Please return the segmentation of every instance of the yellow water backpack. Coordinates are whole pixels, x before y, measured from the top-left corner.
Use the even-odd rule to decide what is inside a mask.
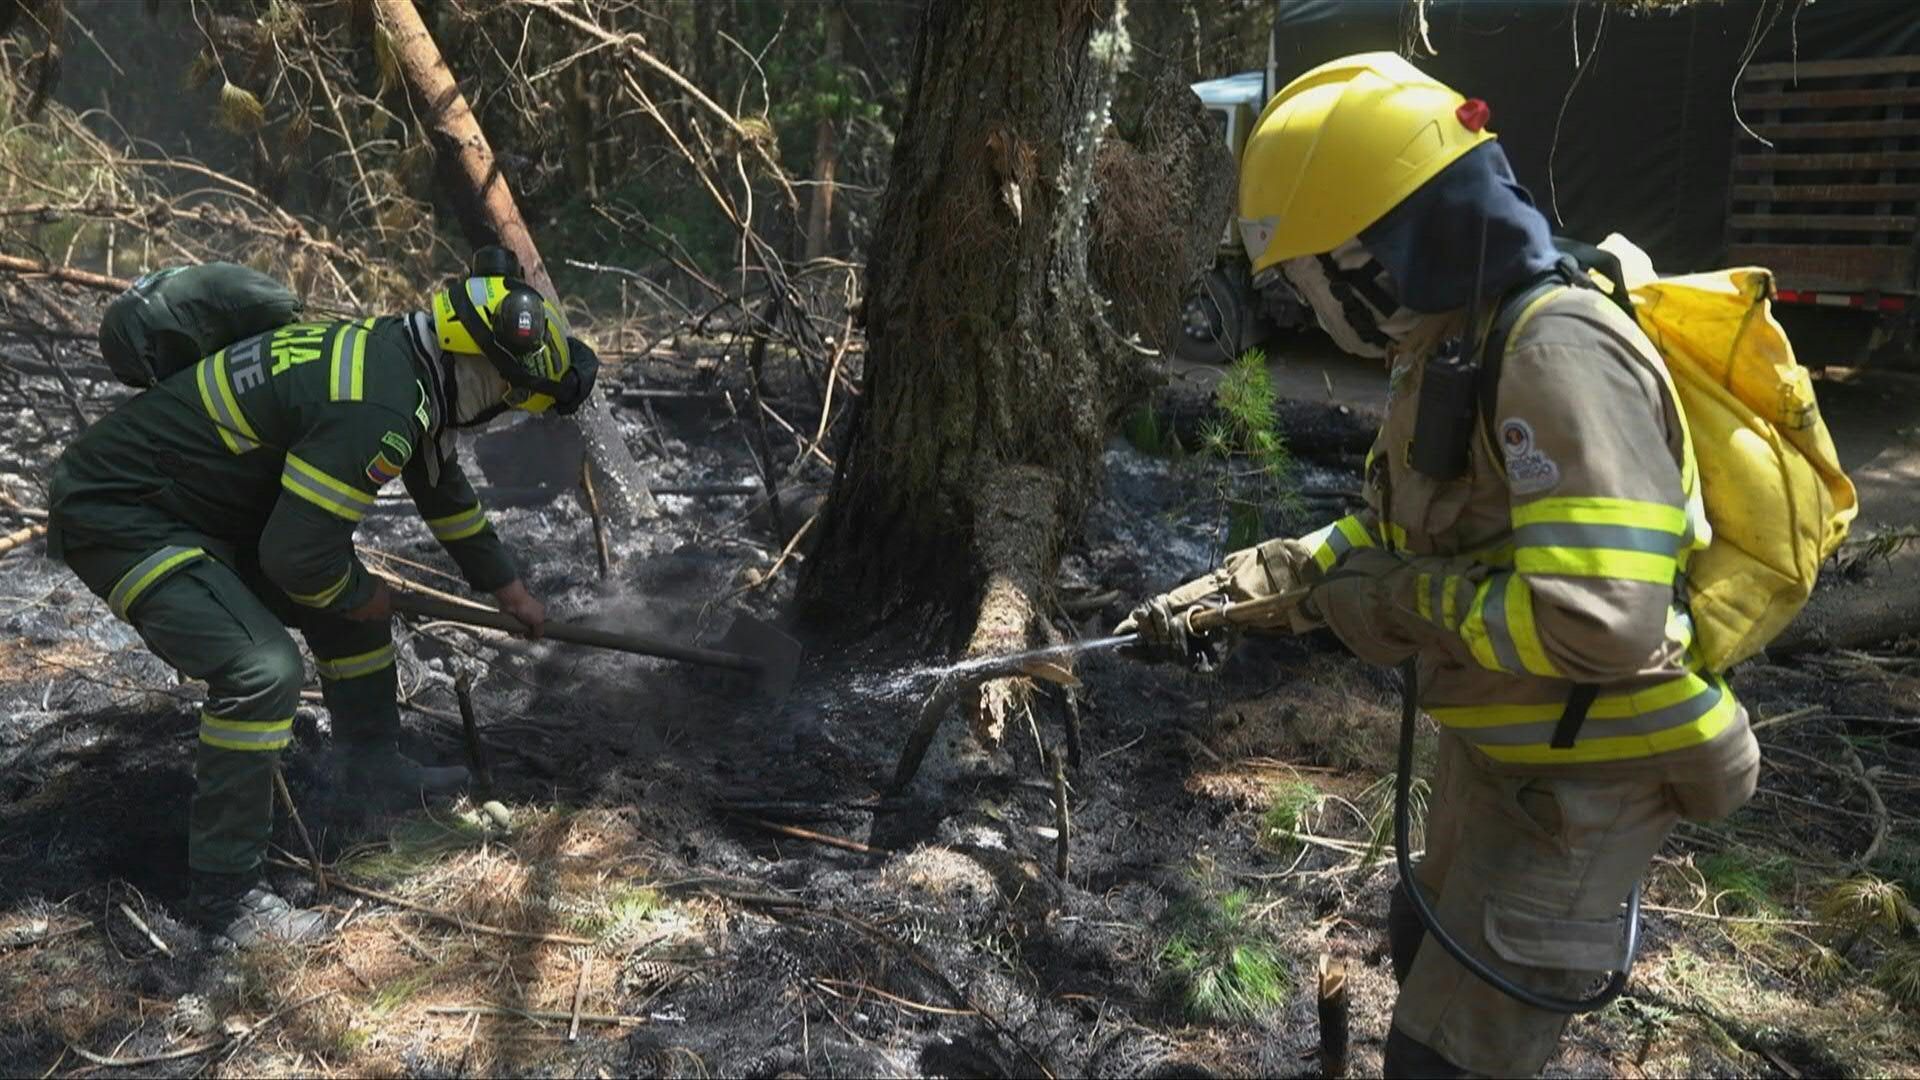
[[[1645,253],[1615,233],[1597,247],[1558,240],[1570,266],[1629,311],[1665,361],[1664,377],[1682,416],[1712,537],[1684,566],[1682,587],[1694,622],[1696,646],[1703,668],[1719,672],[1757,653],[1786,627],[1808,601],[1822,562],[1840,546],[1858,509],[1855,489],[1841,467],[1831,438],[1818,409],[1809,372],[1797,363],[1791,343],[1770,309],[1775,286],[1771,272],[1755,266],[1660,278]],[[1483,357],[1499,357],[1529,298],[1516,296],[1495,319]],[[1491,379],[1483,383],[1483,416],[1491,415]],[[1541,283],[1536,290],[1564,286],[1563,281]]]

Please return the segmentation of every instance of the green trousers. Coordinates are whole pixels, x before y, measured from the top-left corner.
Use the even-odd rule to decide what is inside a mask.
[[[305,678],[304,662],[286,627],[298,627],[314,653],[335,735],[342,742],[391,745],[398,731],[394,652],[389,621],[361,622],[298,607],[260,573],[256,557],[210,540],[200,545],[181,543],[145,553],[95,547],[61,553],[76,574],[138,632],[150,650],[187,677],[206,681],[209,690],[200,721],[189,831],[189,863],[192,870],[226,874],[250,873],[260,865],[272,829],[274,771],[279,751],[290,741],[293,716]]]

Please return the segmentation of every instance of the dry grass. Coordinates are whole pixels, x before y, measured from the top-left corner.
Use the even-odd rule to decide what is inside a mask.
[[[702,908],[667,901],[646,875],[651,859],[622,815],[605,811],[564,812],[520,809],[525,824],[511,836],[479,837],[443,822],[402,822],[387,852],[364,851],[356,858],[384,870],[386,888],[407,900],[460,919],[533,934],[575,934],[593,940],[589,948],[479,934],[420,913],[365,903],[337,891],[326,906],[347,925],[315,947],[256,950],[235,958],[239,977],[212,1010],[230,1032],[273,1020],[213,1070],[218,1075],[344,1074],[374,1076],[411,1074],[425,1063],[474,1076],[526,1068],[542,1054],[538,1042],[567,1024],[431,1012],[434,1007],[488,1005],[520,1010],[569,1012],[585,959],[584,1012],[620,1015],[637,1008],[679,973],[647,958],[682,951],[706,929]],[[142,997],[130,966],[95,929],[0,952],[0,1013],[13,1031],[49,1033],[103,1055],[124,1043],[130,1056],[167,1030],[169,1003]],[[0,923],[0,941],[27,936],[16,919]],[[67,912],[35,915],[56,928],[79,921]],[[435,835],[473,840],[456,844],[420,843]],[[589,1024],[583,1034],[618,1030]]]

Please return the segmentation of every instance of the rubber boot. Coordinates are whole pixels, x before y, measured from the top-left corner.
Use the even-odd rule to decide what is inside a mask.
[[[191,877],[190,918],[210,934],[221,947],[246,950],[268,942],[297,943],[313,941],[327,934],[327,919],[318,913],[296,908],[267,888],[254,874],[220,874],[195,871]]]
[[[1397,883],[1390,891],[1390,901],[1387,922],[1390,955],[1394,977],[1397,984],[1405,984],[1426,933],[1425,928],[1405,891],[1405,883]]]
[[[1383,1056],[1383,1075],[1390,1080],[1454,1080],[1468,1075],[1467,1071],[1450,1062],[1433,1049],[1413,1039],[1395,1027],[1390,1029]]]
[[[469,770],[462,766],[429,766],[421,764],[400,753],[392,743],[344,743],[339,763],[338,778],[340,792],[363,793],[372,797],[397,796],[409,798],[443,796],[460,793],[469,783]]]

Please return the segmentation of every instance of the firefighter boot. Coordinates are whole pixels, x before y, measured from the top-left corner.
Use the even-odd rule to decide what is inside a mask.
[[[430,766],[421,764],[400,753],[393,743],[384,741],[346,743],[342,749],[339,771],[340,791],[363,793],[374,798],[397,797],[409,799],[456,794],[465,788],[469,780],[469,770],[462,766]]]
[[[327,919],[318,913],[294,907],[266,887],[255,874],[224,874],[196,871],[192,875],[189,911],[191,919],[215,938],[217,945],[244,950],[269,942],[298,943],[314,941],[327,933]]]

